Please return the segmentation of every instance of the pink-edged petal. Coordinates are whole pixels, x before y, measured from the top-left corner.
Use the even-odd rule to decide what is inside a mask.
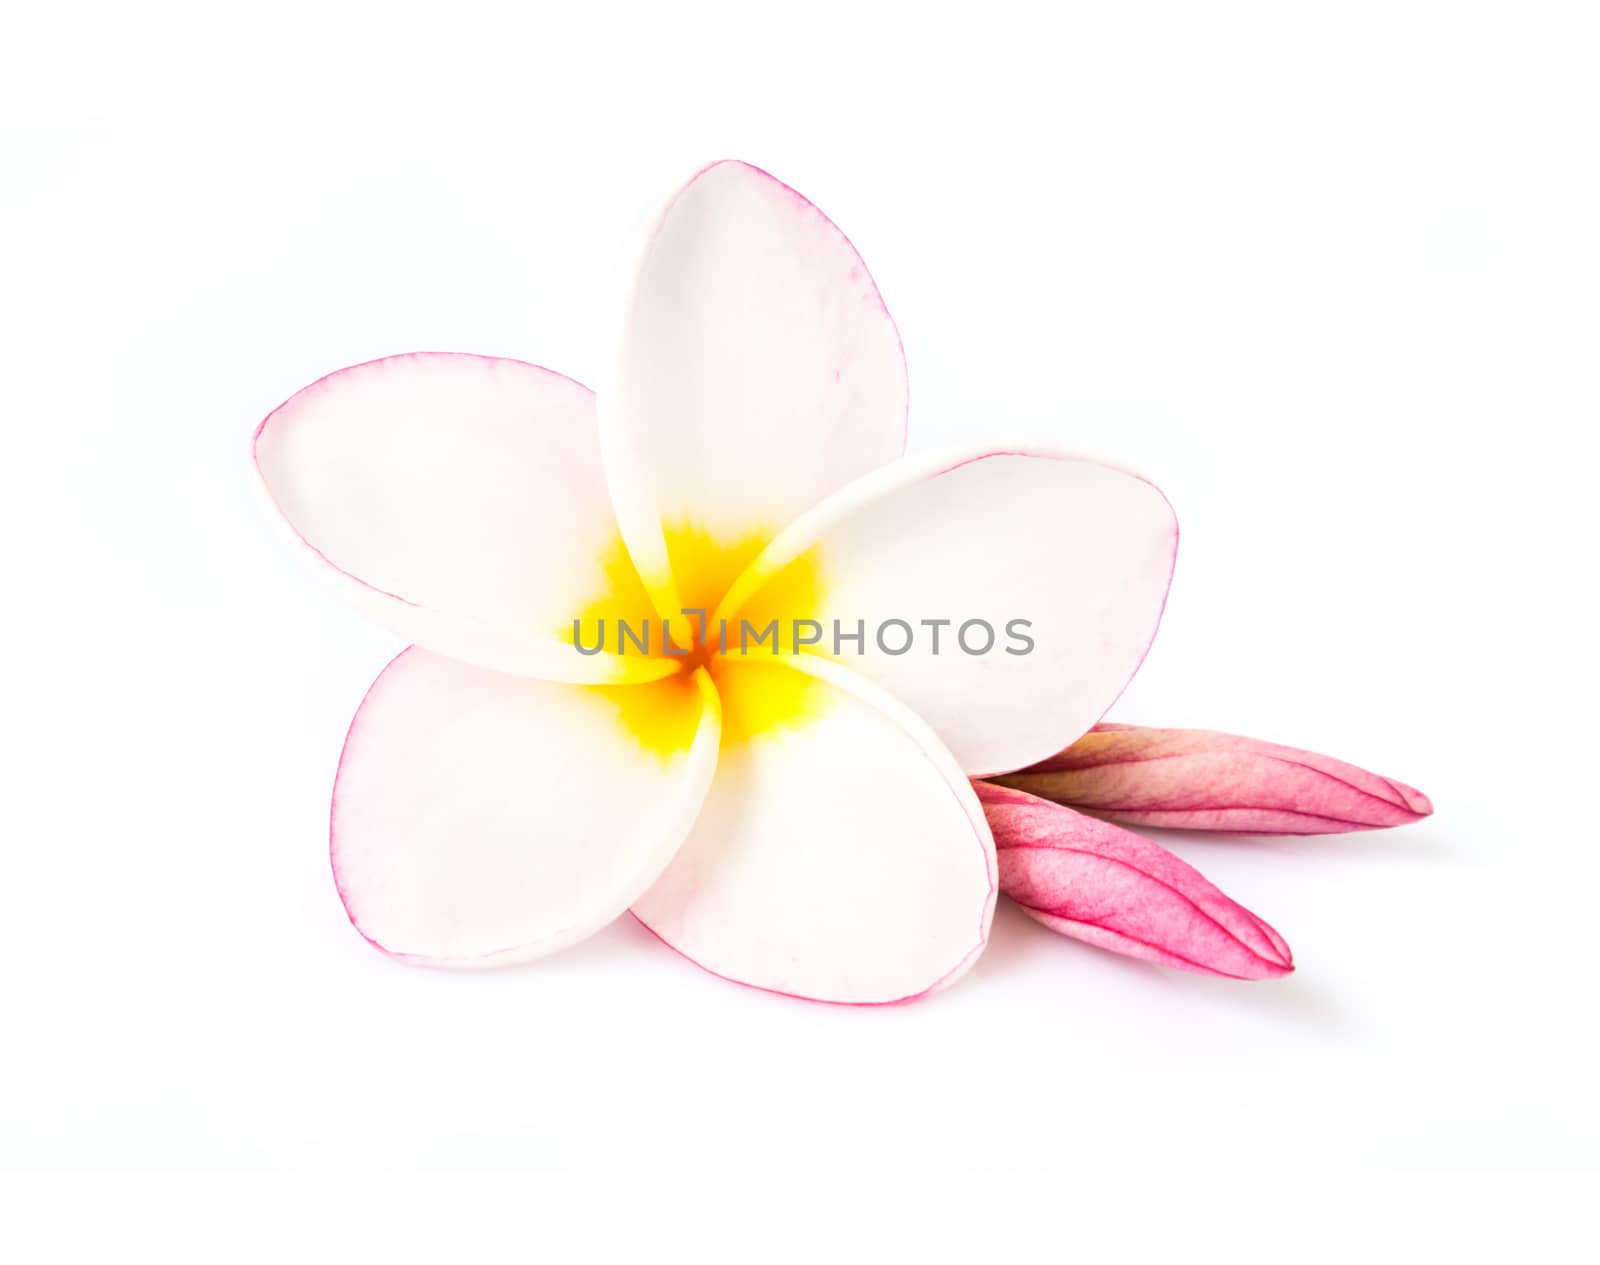
[[[649,601],[626,559],[605,483],[592,392],[559,374],[519,361],[453,353],[421,353],[373,361],[331,374],[296,394],[264,420],[254,438],[254,459],[262,485],[299,544],[368,616],[411,641],[481,666],[561,680],[607,681],[664,675],[675,665],[610,655],[580,656],[571,644],[572,621],[603,597],[648,613]]]
[[[1170,506],[1158,489],[1139,476],[1087,458],[1043,452],[985,451],[897,463],[839,492],[786,530],[741,577],[722,606],[757,625],[771,616],[814,615],[829,634],[808,653],[831,653],[893,693],[926,720],[971,775],[993,774],[1026,766],[1087,731],[1119,695],[1148,651],[1163,609],[1175,559],[1178,529]],[[788,610],[798,574],[806,575],[811,611]],[[835,621],[847,632],[865,627],[864,646],[831,642]]]
[[[807,671],[755,662],[718,668],[728,730],[716,778],[689,839],[660,880],[632,908],[641,921],[667,944],[713,974],[767,990],[821,1001],[868,1004],[913,1000],[950,983],[969,967],[985,945],[997,895],[992,842],[975,795],[950,756],[913,714],[831,665],[819,661]],[[773,696],[782,701],[783,723],[771,722]]]
[[[1428,797],[1409,786],[1323,755],[1240,736],[1210,731],[1102,724],[1066,749],[1029,768],[997,780],[1004,784],[1114,820],[1160,827],[1275,835],[1329,834],[1402,825],[1422,819],[1434,811]]]
[[[394,660],[377,679],[355,715],[340,762],[331,813],[331,858],[338,890],[353,925],[379,949],[423,964],[460,967],[492,966],[533,958],[574,943],[616,918],[662,871],[687,833],[711,781],[721,729],[715,690],[704,672],[640,686],[582,686],[501,674],[412,647]]]
[[[1196,972],[1242,979],[1259,979],[1283,976],[1293,970],[1292,956],[1282,937],[1258,917],[1227,897],[1187,864],[1160,847],[1121,828],[1015,790],[978,782],[976,788],[994,834],[1002,889],[1033,919],[1058,932],[1119,953]]]
[[[746,560],[780,529],[827,494],[903,452],[906,418],[906,373],[898,333],[859,254],[834,224],[804,197],[758,168],[726,160],[703,169],[668,203],[646,248],[627,315],[615,378],[601,396],[617,508],[630,549],[662,603],[716,601],[720,593],[668,593],[672,573],[692,583],[696,567],[684,566],[683,538]]]

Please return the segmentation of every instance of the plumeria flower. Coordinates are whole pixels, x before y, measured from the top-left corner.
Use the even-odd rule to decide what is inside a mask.
[[[1121,829],[1019,790],[968,781],[1040,767],[1091,730],[1134,673],[1155,634],[1172,573],[1178,530],[1165,497],[1136,474],[1070,454],[1004,446],[906,460],[907,377],[899,337],[870,276],[848,239],[804,197],[753,166],[724,161],[699,172],[666,207],[647,244],[627,308],[614,373],[599,396],[560,374],[519,361],[464,354],[400,355],[333,373],[290,398],[255,433],[255,468],[299,550],[371,617],[414,644],[383,669],[354,716],[336,774],[330,830],[333,877],[352,924],[382,951],[421,964],[471,968],[531,959],[577,942],[629,910],[660,939],[710,972],[767,990],[833,1002],[878,1003],[920,998],[958,978],[983,951],[1002,883],[1044,922],[1080,936],[1124,887],[1083,865],[1018,867],[1008,859],[1070,844]],[[1289,966],[1282,939],[1153,844],[1134,863],[1230,931],[1195,949],[1248,976],[1252,960]],[[1168,925],[1179,901],[1145,902],[1096,942],[1133,952],[1141,917]],[[780,630],[770,645],[725,635],[746,625]],[[1146,944],[1185,939],[1182,929],[1144,934]]]

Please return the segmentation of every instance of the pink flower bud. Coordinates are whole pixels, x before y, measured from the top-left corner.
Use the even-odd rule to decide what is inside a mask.
[[[993,781],[1113,820],[1151,826],[1257,834],[1326,834],[1403,825],[1426,817],[1434,810],[1428,798],[1416,789],[1328,757],[1254,739],[1210,731],[1100,724],[1066,750],[1024,770]]]
[[[995,838],[1002,890],[1032,918],[1058,932],[1125,955],[1201,973],[1244,979],[1280,977],[1294,970],[1292,956],[1281,936],[1263,921],[1222,893],[1190,866],[1157,845],[1119,827],[1023,793],[979,781],[974,784]]]

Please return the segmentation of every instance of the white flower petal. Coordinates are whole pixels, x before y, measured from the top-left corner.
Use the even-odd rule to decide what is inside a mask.
[[[351,921],[369,940],[389,953],[436,966],[490,966],[541,956],[579,940],[613,920],[663,871],[696,816],[716,765],[720,713],[715,692],[705,672],[642,685],[582,686],[495,673],[413,647],[396,658],[376,680],[353,720],[336,779],[330,835],[334,876]]]
[[[679,602],[716,601],[720,593],[675,592],[671,581],[701,569],[684,567],[677,539],[686,534],[746,561],[788,522],[832,491],[903,452],[906,417],[906,374],[898,334],[858,253],[834,225],[804,197],[755,167],[724,161],[701,171],[668,205],[645,252],[626,322],[616,379],[601,395],[602,424],[619,517],[632,554],[666,615],[676,615]]]
[[[570,643],[572,621],[606,598],[646,613],[651,607],[622,546],[603,473],[591,391],[556,373],[517,361],[463,354],[427,353],[371,361],[330,375],[298,393],[262,422],[253,453],[265,490],[301,543],[367,615],[409,640],[480,666],[562,680],[604,681],[665,675],[674,665],[638,658],[579,655]]]
[[[1018,769],[1054,753],[1086,732],[1114,702],[1146,655],[1162,613],[1175,559],[1178,529],[1170,506],[1158,489],[1138,476],[1087,458],[1057,454],[992,451],[896,463],[834,496],[786,530],[729,591],[722,610],[752,619],[814,617],[829,634],[811,653],[831,653],[835,619],[849,632],[864,624],[863,648],[842,640],[838,660],[881,685],[927,721],[971,776]],[[789,592],[784,571],[806,574],[809,611],[768,604],[773,593]]]
[[[632,907],[637,917],[667,944],[714,974],[768,990],[831,1002],[881,1003],[914,999],[954,981],[974,961],[985,945],[998,887],[993,841],[969,782],[924,724],[881,692],[821,659],[721,664],[716,671],[727,725],[717,776],[690,837],[660,880]]]

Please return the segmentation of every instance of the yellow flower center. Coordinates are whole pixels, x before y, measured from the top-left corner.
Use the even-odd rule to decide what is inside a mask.
[[[665,626],[619,536],[604,559],[607,590],[585,605],[561,636],[587,649],[599,646],[638,665],[640,684],[591,687],[616,702],[628,728],[641,745],[664,756],[684,750],[693,738],[701,706],[694,673],[703,667],[713,680],[722,709],[722,741],[724,748],[813,719],[826,705],[827,687],[792,665],[796,655],[826,653],[825,646],[795,646],[796,623],[816,618],[820,605],[820,567],[814,550],[801,555],[761,585],[734,610],[718,613],[718,605],[773,535],[763,531],[735,541],[720,540],[695,524],[684,523],[666,530],[668,556],[682,608],[693,613],[675,612]]]

